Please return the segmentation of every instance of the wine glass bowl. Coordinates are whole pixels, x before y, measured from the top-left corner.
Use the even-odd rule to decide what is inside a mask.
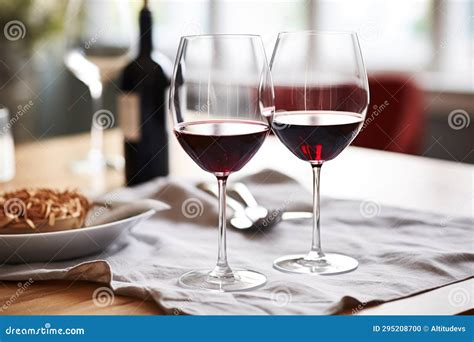
[[[65,62],[69,69],[82,81],[88,85],[94,80],[103,83],[114,79],[129,60],[134,30],[130,16],[130,7],[124,1],[111,2],[96,0],[71,0],[68,5],[65,24],[66,46]]]
[[[263,285],[267,278],[261,273],[244,269],[232,269],[227,262],[226,247],[226,208],[225,191],[227,179],[230,174],[239,170],[254,156],[271,130],[270,124],[274,110],[274,96],[270,73],[262,42],[259,36],[251,35],[203,35],[182,37],[177,54],[170,91],[170,111],[173,118],[174,132],[180,145],[200,168],[215,175],[219,185],[219,203],[218,258],[216,267],[212,270],[199,270],[186,273],[178,280],[182,286],[225,292],[246,290]]]
[[[104,110],[102,100],[104,84],[115,80],[124,66],[128,63],[132,43],[133,31],[129,4],[125,1],[77,0],[71,0],[68,4],[65,21],[65,50],[64,63],[73,74],[88,87],[92,102],[92,113],[97,114]],[[86,160],[77,161],[73,166],[76,171],[81,172],[96,171],[107,165],[120,169],[123,164],[123,158],[119,156],[111,156],[106,160],[103,149],[103,131],[110,127],[99,120],[97,120],[97,115],[92,117],[91,132],[91,146]],[[111,124],[114,120],[111,112],[107,110],[107,122]]]
[[[286,272],[312,274],[334,274],[348,272],[359,266],[356,260],[348,256],[332,253],[324,253],[321,246],[320,229],[320,201],[319,197],[321,168],[324,163],[337,157],[355,138],[360,131],[364,121],[369,101],[369,92],[367,76],[356,33],[350,32],[329,32],[305,31],[303,32],[284,32],[279,34],[272,56],[271,65],[275,95],[275,112],[272,125],[273,131],[282,143],[299,159],[309,162],[313,171],[313,233],[310,253],[285,256],[274,261],[274,268]]]
[[[175,135],[183,148],[202,169],[218,176],[228,176],[231,172],[235,172],[239,170],[253,157],[260,147],[268,134],[270,130],[268,124],[255,121],[235,120],[222,120],[216,120],[202,121],[179,124],[175,126]]]

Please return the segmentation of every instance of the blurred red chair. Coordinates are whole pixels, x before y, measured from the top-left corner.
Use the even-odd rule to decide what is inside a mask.
[[[418,154],[422,148],[424,128],[423,101],[423,93],[409,77],[401,74],[381,74],[369,77],[370,101],[365,122],[362,130],[354,141],[352,145],[382,150],[413,154]],[[301,110],[301,104],[304,103],[306,108],[316,110],[320,109],[355,112],[360,112],[366,105],[366,91],[354,85],[339,85],[335,86],[310,87],[300,88],[292,86],[275,86],[275,101],[276,111]]]
[[[408,76],[400,74],[382,74],[369,77],[370,98],[370,102],[365,122],[362,130],[353,143],[353,145],[377,149],[412,154],[419,154],[423,145],[423,139],[425,124],[424,120],[423,99],[423,92]]]

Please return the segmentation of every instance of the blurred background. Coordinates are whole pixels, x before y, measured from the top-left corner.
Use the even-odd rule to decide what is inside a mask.
[[[474,164],[473,140],[474,128],[471,120],[474,113],[474,77],[473,73],[474,49],[474,1],[468,0],[346,0],[301,0],[287,1],[265,0],[254,1],[234,0],[165,0],[148,1],[154,17],[153,37],[156,57],[165,69],[169,69],[175,57],[180,36],[209,33],[256,33],[262,36],[269,57],[279,31],[304,30],[349,30],[358,32],[362,50],[370,78],[371,101],[364,130],[355,143],[360,146]],[[68,1],[40,0],[0,0],[0,103],[10,110],[15,143],[21,143],[89,131],[93,109],[90,90],[66,62],[70,47],[68,37],[77,17],[69,13],[71,5]],[[92,0],[90,5],[95,15],[89,22],[99,27],[90,37],[90,46],[103,35],[112,41],[120,41],[126,34],[131,36],[131,45],[126,47],[126,56],[133,58],[138,41],[138,14],[143,2],[120,0]],[[114,73],[109,73],[103,83],[104,107],[115,113],[119,84]],[[123,3],[118,11],[116,3]]]

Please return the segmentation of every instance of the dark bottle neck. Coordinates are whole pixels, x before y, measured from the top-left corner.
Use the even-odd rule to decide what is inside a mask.
[[[139,17],[139,27],[140,31],[139,46],[139,56],[150,56],[153,48],[152,43],[152,15],[145,2],[145,5],[140,12]]]

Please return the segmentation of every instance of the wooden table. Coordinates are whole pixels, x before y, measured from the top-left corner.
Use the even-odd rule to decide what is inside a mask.
[[[322,194],[343,198],[369,199],[382,205],[390,205],[445,214],[448,221],[452,216],[472,216],[473,206],[473,166],[464,164],[359,148],[350,147],[336,159],[323,167],[322,176]],[[17,171],[15,179],[0,186],[0,190],[34,186],[46,186],[79,188],[91,196],[123,185],[123,174],[117,170],[91,176],[73,174],[69,167],[72,160],[85,156],[89,147],[87,134],[35,142],[18,146],[16,151]],[[93,304],[92,297],[93,291],[102,285],[77,281],[45,281],[32,283],[20,296],[14,296],[18,288],[17,282],[0,282],[0,304],[14,300],[1,314],[160,314],[162,311],[154,302],[116,295],[113,304],[102,308]],[[413,296],[376,306],[364,308],[358,314],[384,315],[415,314],[446,314],[473,313],[474,280],[471,279]],[[270,137],[259,152],[240,174],[252,173],[263,168],[272,168],[291,175],[310,188],[311,172],[307,164],[298,160],[285,149],[274,137]],[[194,180],[207,178],[212,179],[212,175],[207,175],[192,162],[172,138],[170,142],[171,170],[172,175],[187,177]],[[105,145],[108,153],[122,153],[122,138],[119,132],[113,130],[106,133]],[[470,301],[460,307],[451,305],[448,298],[451,292],[460,289],[470,294]],[[474,239],[470,236],[464,238]]]

